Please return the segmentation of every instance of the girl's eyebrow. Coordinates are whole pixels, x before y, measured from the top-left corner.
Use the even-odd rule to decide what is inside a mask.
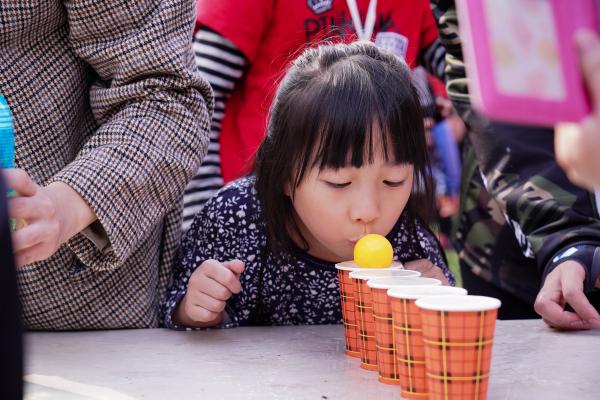
[[[388,166],[394,167],[397,166],[409,166],[412,164],[406,161],[399,162],[401,161],[388,161],[383,165]]]
[[[348,170],[353,168],[355,168],[351,166],[339,167],[337,168],[325,166],[324,168],[318,170],[318,175],[321,175],[322,173],[333,172],[338,172],[344,170]]]

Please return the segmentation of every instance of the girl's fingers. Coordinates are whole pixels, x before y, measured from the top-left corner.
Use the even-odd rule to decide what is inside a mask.
[[[226,267],[231,271],[238,277],[243,273],[245,267],[244,263],[240,260],[235,259],[235,260],[228,261],[223,263],[225,267]]]
[[[226,301],[231,297],[232,293],[229,289],[220,283],[213,279],[205,275],[200,275],[194,283],[190,285],[191,289],[198,293],[203,293],[217,300],[222,301]]]
[[[220,284],[224,286],[232,293],[239,293],[241,290],[241,285],[238,276],[232,271],[219,262],[214,260],[208,260],[203,263],[201,267],[203,271],[207,277],[211,278]]]
[[[405,263],[404,265],[406,269],[414,270],[422,273],[423,274],[430,270],[435,266],[433,264],[430,260],[426,259],[418,259],[420,260],[416,260]]]
[[[215,313],[219,313],[223,311],[226,305],[225,301],[218,300],[204,293],[200,292],[192,293],[190,300],[194,306],[204,308],[209,311]]]
[[[440,280],[443,285],[449,285],[449,282],[444,274],[442,269],[434,265],[430,260],[426,259],[419,259],[421,260],[416,260],[405,263],[404,265],[406,269],[414,270],[420,272],[422,277],[434,278]]]
[[[186,312],[187,316],[192,320],[198,322],[207,322],[214,321],[218,319],[221,313],[216,313],[208,310],[202,307],[198,307],[193,305],[188,305]]]

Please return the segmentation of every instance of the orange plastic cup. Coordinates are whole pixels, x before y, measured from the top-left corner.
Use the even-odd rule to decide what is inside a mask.
[[[351,272],[350,277],[353,281],[355,289],[355,306],[359,343],[359,347],[361,355],[361,367],[368,370],[376,371],[378,370],[376,354],[375,331],[375,324],[373,314],[373,301],[371,291],[367,284],[368,279],[374,276],[386,277],[397,277],[397,279],[414,279],[419,276],[417,271],[382,269],[365,269]]]
[[[400,384],[397,365],[396,364],[395,349],[393,337],[391,305],[387,295],[388,289],[395,287],[441,285],[441,281],[431,278],[414,277],[410,279],[394,277],[392,278],[376,278],[368,280],[367,285],[371,290],[373,301],[373,314],[375,330],[375,344],[377,356],[377,362],[380,382],[388,384]]]
[[[355,304],[355,283],[350,277],[350,273],[354,271],[367,270],[371,269],[360,268],[352,261],[347,261],[334,265],[338,271],[338,276],[340,291],[340,297],[342,314],[344,327],[345,341],[345,353],[350,356],[360,358],[361,354],[359,340],[358,327]],[[394,262],[389,269],[400,270],[404,267],[398,262]]]
[[[412,399],[427,399],[428,393],[426,379],[424,344],[422,336],[420,312],[414,302],[420,297],[435,295],[467,295],[466,289],[447,286],[406,286],[393,288],[386,292],[391,305],[393,324],[393,337],[395,348],[395,355],[398,371],[402,397]]]
[[[427,384],[430,400],[461,400],[472,399],[485,400],[487,396],[494,334],[497,312],[501,304],[498,299],[482,296],[428,296],[417,300],[416,304],[421,313],[425,349]]]

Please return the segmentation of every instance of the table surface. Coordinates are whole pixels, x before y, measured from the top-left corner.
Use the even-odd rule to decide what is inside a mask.
[[[161,329],[51,333],[47,332],[26,334],[26,400],[108,399],[115,400],[150,399],[344,399],[401,399],[398,387],[378,383],[377,373],[359,369],[359,360],[345,356],[342,326],[259,327],[187,332],[180,332]],[[558,332],[546,327],[541,320],[497,322],[488,400],[526,399],[531,400],[598,399],[600,391],[600,330],[577,332]]]

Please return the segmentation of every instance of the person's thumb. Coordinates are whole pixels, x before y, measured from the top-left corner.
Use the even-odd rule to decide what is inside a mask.
[[[577,32],[575,37],[581,61],[581,66],[583,73],[593,105],[596,110],[600,109],[600,41],[598,37],[594,32],[587,30],[581,30]]]
[[[224,264],[228,269],[232,271],[235,275],[239,277],[244,270],[245,266],[243,262],[240,260],[235,259],[225,262]]]

